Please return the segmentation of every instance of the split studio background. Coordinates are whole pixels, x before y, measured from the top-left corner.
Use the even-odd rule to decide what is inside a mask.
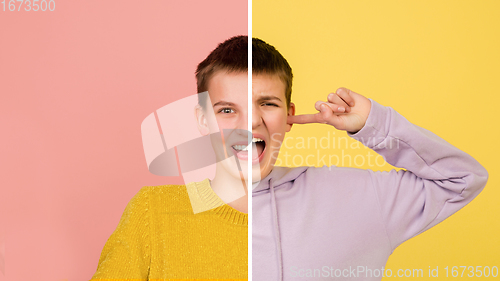
[[[386,267],[393,269],[425,269],[438,266],[443,274],[444,267],[461,266],[500,266],[500,246],[498,236],[500,230],[499,177],[498,121],[500,61],[500,1],[297,1],[275,1],[253,0],[253,36],[261,38],[273,45],[287,58],[293,69],[295,78],[291,100],[296,103],[298,114],[314,113],[314,101],[326,99],[327,94],[341,87],[347,87],[386,106],[391,106],[412,122],[434,132],[454,145],[470,154],[486,167],[490,174],[490,179],[484,191],[470,204],[442,223],[421,235],[406,242],[393,253]],[[376,160],[367,149],[356,148],[353,141],[345,142],[346,134],[321,125],[295,125],[289,135],[288,148],[282,148],[279,160],[292,166],[303,165],[307,155],[337,154],[342,157],[332,159],[332,164],[379,170],[391,169],[389,165]],[[300,139],[301,135],[329,139],[331,147],[324,149],[315,147],[314,142]],[[294,159],[285,157],[285,153],[303,155]],[[309,158],[309,164],[316,165],[316,156]]]
[[[152,112],[183,97],[197,94],[194,73],[196,66],[219,42],[238,34],[247,34],[247,1],[216,0],[212,1],[55,1],[55,11],[27,11],[27,0],[18,12],[19,1],[15,1],[16,11],[8,11],[10,1],[6,0],[6,12],[0,2],[0,125],[2,138],[0,148],[0,245],[5,244],[5,275],[0,271],[0,280],[69,280],[89,280],[96,270],[100,253],[106,241],[116,227],[126,204],[144,185],[181,184],[183,179],[154,176],[148,172],[141,140],[141,122]]]

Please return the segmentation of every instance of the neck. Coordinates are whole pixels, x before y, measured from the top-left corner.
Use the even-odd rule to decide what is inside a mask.
[[[227,204],[233,208],[241,212],[246,213],[248,212],[248,190],[245,182],[242,177],[238,178],[225,172],[221,172],[226,170],[224,169],[217,168],[215,177],[211,182],[211,186],[215,193]]]

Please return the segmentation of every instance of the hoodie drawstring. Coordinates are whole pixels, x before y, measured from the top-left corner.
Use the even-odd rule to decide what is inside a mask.
[[[274,188],[272,181],[272,177],[269,181],[270,190],[271,194],[271,204],[273,211],[273,219],[275,231],[275,241],[277,248],[278,259],[279,269],[279,280],[283,280],[283,263],[282,256],[281,241],[279,229],[278,218],[278,213],[276,204],[276,200]]]

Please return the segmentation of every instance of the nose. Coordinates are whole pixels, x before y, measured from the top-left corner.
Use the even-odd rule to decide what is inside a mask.
[[[243,138],[243,140],[245,140],[249,138],[248,134],[250,133],[248,129],[248,112],[246,108],[246,106],[240,113],[236,122],[235,125],[236,126],[231,132],[235,131],[233,132],[238,136],[235,138],[239,139]]]
[[[239,118],[237,127],[240,129],[247,130],[248,126],[248,112],[246,106],[242,111]]]
[[[238,135],[238,139],[243,136],[245,140],[246,138],[247,140],[249,131],[248,128],[248,111],[246,107],[247,106],[239,108],[239,113],[235,116],[237,116],[235,120],[233,120],[232,126],[230,130],[228,132]]]
[[[263,121],[262,120],[262,116],[260,111],[258,107],[259,106],[253,106],[252,109],[252,130],[256,129],[257,128],[262,125]]]

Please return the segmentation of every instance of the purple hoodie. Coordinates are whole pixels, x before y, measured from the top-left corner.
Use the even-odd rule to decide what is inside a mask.
[[[392,272],[383,269],[390,255],[398,245],[439,223],[464,206],[480,193],[487,181],[488,173],[476,160],[427,130],[412,124],[390,107],[385,107],[372,100],[371,110],[365,125],[357,134],[348,134],[381,155],[392,165],[406,170],[385,172],[339,167],[301,167],[295,168],[277,167],[253,189],[253,280],[321,280],[325,279],[358,280],[378,280]]]

